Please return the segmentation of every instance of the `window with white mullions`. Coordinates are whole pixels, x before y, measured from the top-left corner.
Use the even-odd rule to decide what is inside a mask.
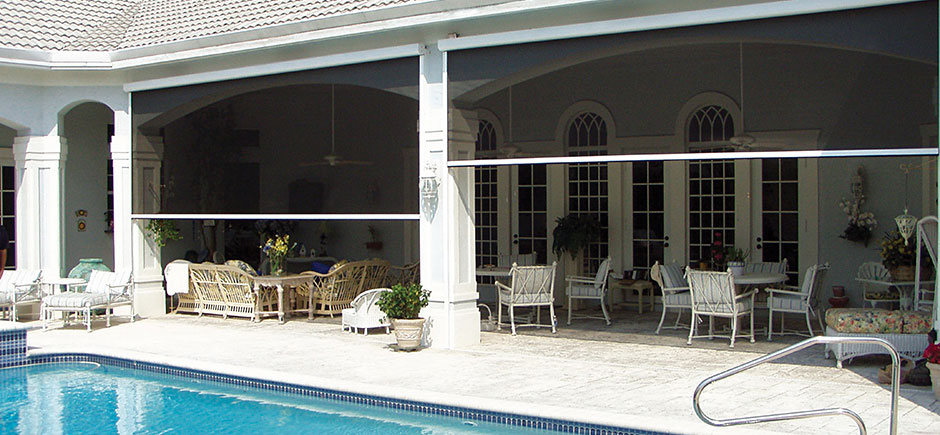
[[[645,275],[656,261],[664,263],[665,234],[664,167],[664,161],[652,161],[650,162],[636,162],[632,163],[633,219],[633,268],[640,272],[640,276]]]
[[[516,253],[520,255],[535,253],[535,260],[537,264],[546,264],[548,260],[547,229],[547,169],[545,165],[520,165],[516,167],[518,200],[517,221],[517,232],[514,237],[514,244],[516,244]]]
[[[733,160],[693,160],[688,163],[689,260],[693,263],[704,262],[715,265],[711,256],[712,244],[719,238],[724,245],[733,245],[735,238],[735,169]],[[710,105],[701,108],[690,117],[688,131],[688,140],[690,152],[713,152],[732,151],[730,140],[734,133],[733,121],[728,111],[720,106]]]
[[[480,166],[475,168],[475,225],[476,247],[476,266],[489,265],[496,265],[498,260],[497,175],[497,168],[493,166]],[[494,158],[497,147],[497,137],[493,123],[482,119],[479,123],[476,145],[477,158]]]
[[[586,214],[594,217],[601,222],[602,230],[600,241],[590,244],[584,255],[584,270],[596,270],[602,260],[608,256],[608,167],[607,163],[587,163],[583,164],[569,164],[568,169],[568,214]],[[601,116],[595,113],[585,112],[575,117],[569,125],[567,138],[568,156],[607,155],[607,124]]]
[[[787,259],[789,280],[792,285],[797,283],[801,266],[799,262],[799,240],[798,159],[762,159],[761,164],[761,221],[761,262],[777,262]]]

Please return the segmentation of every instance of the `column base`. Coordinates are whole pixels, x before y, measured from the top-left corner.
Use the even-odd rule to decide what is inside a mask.
[[[157,316],[166,314],[166,295],[162,281],[137,282],[135,290],[135,310],[138,315],[142,317],[146,317]]]

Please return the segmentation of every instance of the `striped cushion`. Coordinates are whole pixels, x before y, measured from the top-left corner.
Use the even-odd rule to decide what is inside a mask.
[[[806,304],[801,296],[799,295],[774,294],[772,298],[768,298],[768,307],[777,310],[781,310],[806,311]]]
[[[550,294],[544,292],[542,293],[515,293],[515,300],[511,300],[510,291],[499,287],[499,297],[501,302],[506,303],[510,301],[514,304],[549,304],[552,302],[552,298]]]
[[[576,297],[589,297],[600,298],[603,293],[602,288],[595,287],[593,284],[570,284],[568,288],[568,292],[569,296]]]
[[[686,291],[675,293],[668,293],[663,296],[662,300],[665,305],[674,306],[690,306],[691,302],[691,297],[690,292]]]
[[[732,305],[728,303],[707,304],[703,303],[696,306],[696,309],[700,311],[716,312],[721,313],[732,313]],[[745,298],[737,302],[737,312],[740,313],[748,311],[752,309],[752,298]]]
[[[84,293],[66,292],[46,297],[43,302],[47,307],[56,308],[79,308],[88,307],[105,304],[108,300],[108,295],[103,293]]]

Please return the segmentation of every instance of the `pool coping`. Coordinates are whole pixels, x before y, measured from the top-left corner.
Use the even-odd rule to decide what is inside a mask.
[[[522,402],[418,390],[405,387],[391,387],[291,373],[123,350],[99,349],[92,350],[61,346],[54,349],[28,349],[29,363],[47,362],[91,361],[161,373],[193,377],[275,391],[286,391],[300,394],[394,409],[407,409],[430,415],[445,415],[473,421],[492,422],[536,429],[557,430],[567,433],[602,434],[756,434],[769,432],[739,427],[720,428],[707,426],[701,423],[688,427],[671,419],[666,420],[644,415],[627,415]]]

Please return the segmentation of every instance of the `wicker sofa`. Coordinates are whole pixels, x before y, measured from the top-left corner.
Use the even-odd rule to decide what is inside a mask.
[[[333,265],[328,273],[323,274],[312,271],[302,272],[315,277],[311,281],[312,289],[298,288],[298,294],[307,298],[310,309],[309,314],[310,319],[316,314],[333,316],[341,313],[343,309],[350,308],[353,300],[361,293],[366,290],[384,287],[390,265],[388,261],[379,259],[373,259],[349,262],[340,262]]]
[[[919,311],[906,311],[866,308],[832,308],[826,311],[826,335],[848,337],[872,337],[884,339],[893,345],[902,355],[914,358],[920,357],[928,343],[927,333],[931,328],[930,313]],[[831,354],[837,359],[837,366],[841,368],[844,360],[864,355],[875,354],[888,354],[887,350],[880,345],[859,343],[835,343],[826,345],[826,358]]]
[[[277,291],[273,288],[263,287],[256,289],[254,285],[252,276],[237,267],[207,263],[189,265],[191,292],[185,296],[185,304],[181,296],[179,312],[192,312],[200,315],[207,314],[221,315],[224,319],[230,316],[239,317],[248,317],[255,321],[259,320],[262,313],[276,313],[277,299]]]

